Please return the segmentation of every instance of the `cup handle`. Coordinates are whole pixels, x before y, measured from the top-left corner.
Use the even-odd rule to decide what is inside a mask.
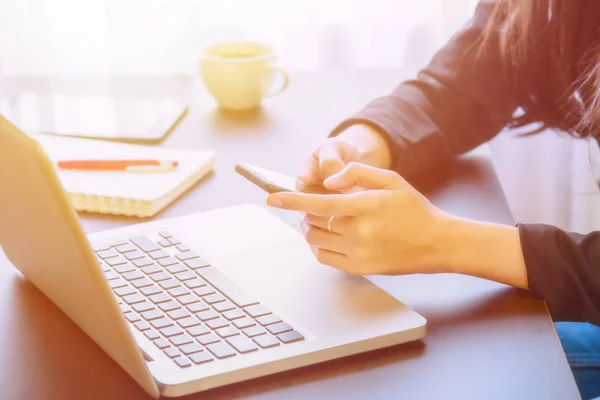
[[[274,66],[272,69],[277,72],[281,75],[283,79],[283,83],[281,87],[278,90],[271,92],[265,94],[265,97],[272,97],[277,95],[281,93],[288,87],[289,83],[289,77],[287,73],[283,68]]]

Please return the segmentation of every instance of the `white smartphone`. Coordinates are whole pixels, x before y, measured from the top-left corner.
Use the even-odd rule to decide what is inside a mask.
[[[245,164],[236,164],[235,171],[262,189],[269,193],[286,192],[296,192],[296,179],[290,176],[265,169],[244,163]]]

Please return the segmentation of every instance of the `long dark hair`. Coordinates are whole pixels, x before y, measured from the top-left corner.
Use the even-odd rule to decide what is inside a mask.
[[[515,98],[526,113],[512,121],[511,126],[523,126],[535,122],[542,122],[540,129],[556,128],[575,136],[584,137],[590,136],[599,137],[600,121],[600,8],[597,4],[600,0],[498,0],[483,35],[480,49],[484,51],[492,42],[500,46],[507,73],[514,74],[510,78],[514,85]]]

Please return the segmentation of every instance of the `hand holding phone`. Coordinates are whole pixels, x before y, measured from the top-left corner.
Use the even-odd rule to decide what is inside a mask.
[[[236,172],[237,172],[248,180],[269,193],[286,192],[296,192],[296,181],[293,177],[244,163],[245,164],[237,164],[235,168]]]

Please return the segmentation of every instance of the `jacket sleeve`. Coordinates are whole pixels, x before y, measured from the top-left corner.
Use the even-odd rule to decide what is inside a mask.
[[[465,152],[492,138],[509,122],[516,107],[512,98],[508,76],[512,76],[502,64],[498,36],[499,26],[494,27],[485,51],[479,52],[479,43],[483,31],[488,22],[497,0],[483,0],[478,4],[475,14],[467,25],[452,37],[450,41],[435,55],[429,65],[420,71],[417,78],[402,83],[389,95],[376,99],[334,129],[330,136],[337,135],[349,126],[358,123],[366,123],[383,133],[392,151],[393,169],[407,177],[423,172],[457,154]]]
[[[587,322],[600,326],[600,231],[594,232],[587,235],[566,232],[552,226],[544,225],[526,225],[519,225],[520,236],[530,289],[546,301],[550,312],[555,321],[564,321]]]

